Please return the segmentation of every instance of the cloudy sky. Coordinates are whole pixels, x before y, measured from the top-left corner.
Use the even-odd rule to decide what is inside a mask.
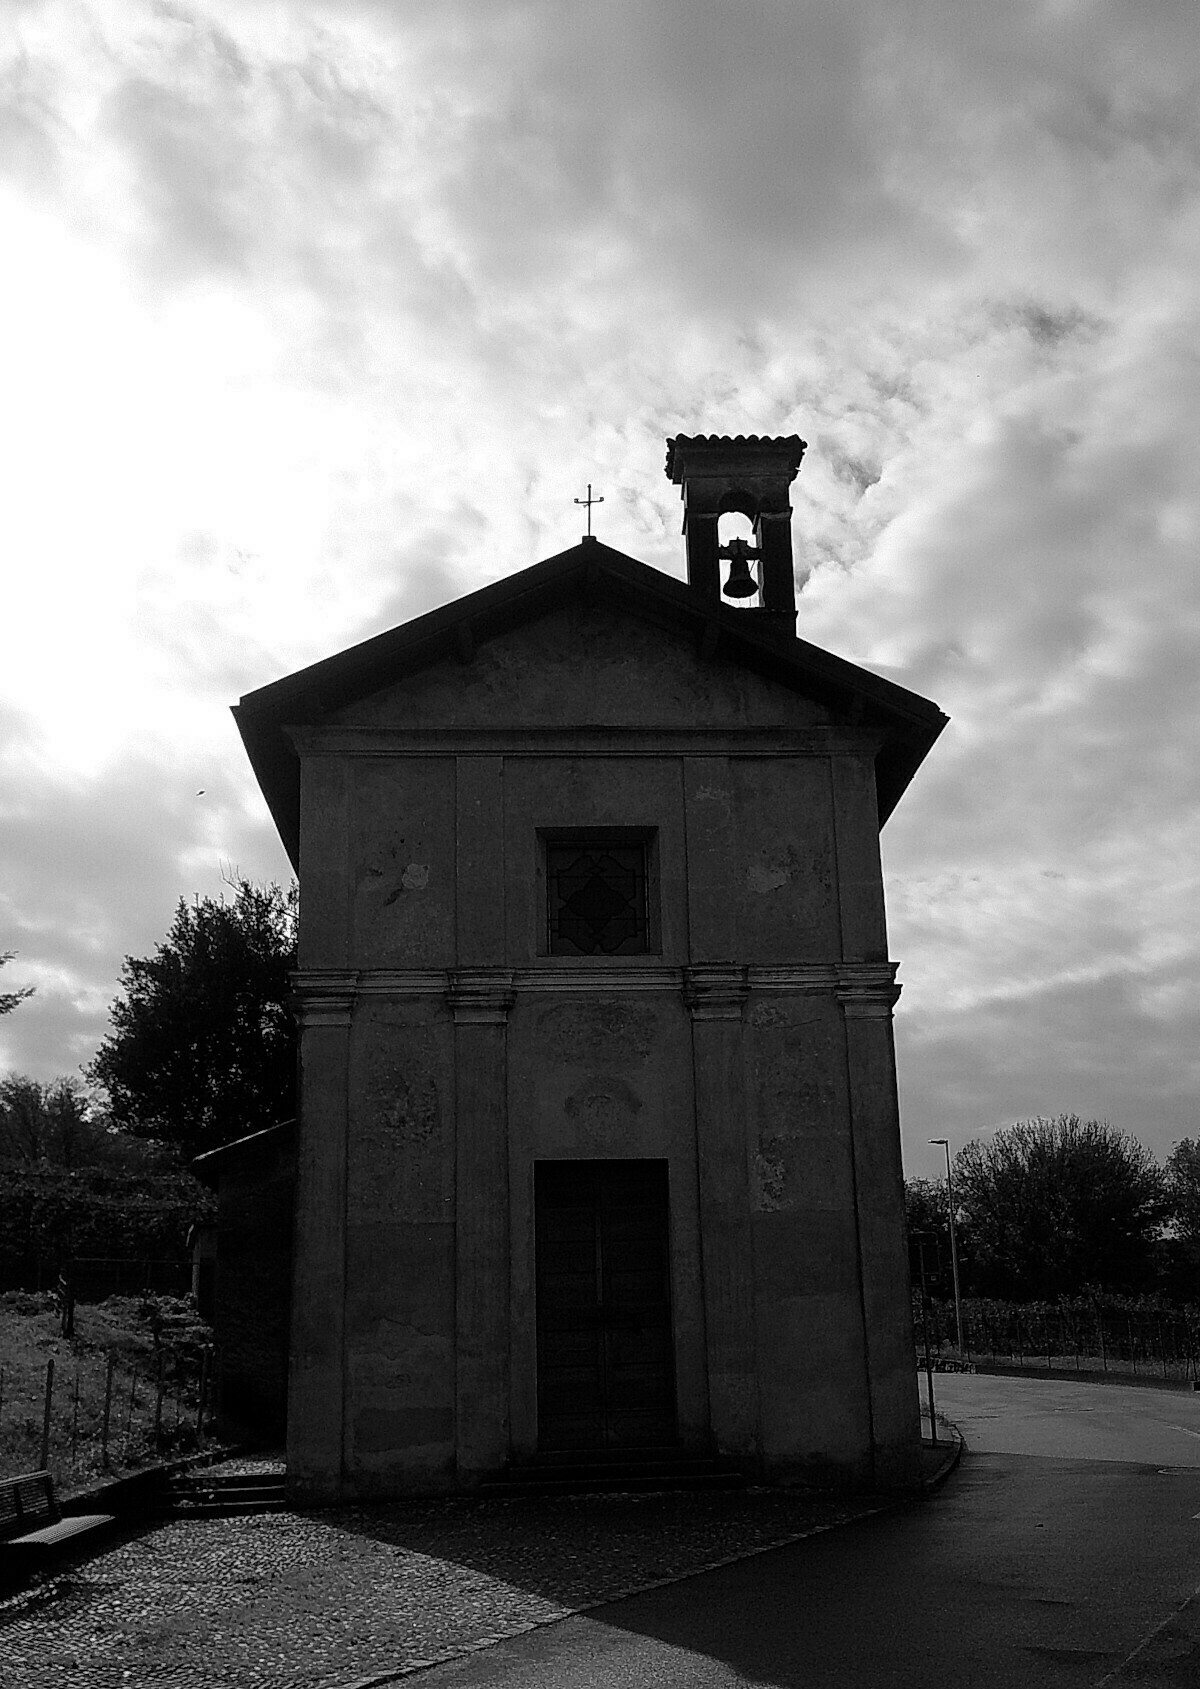
[[[1200,14],[1193,0],[736,0],[8,0],[0,26],[0,546],[5,569],[0,677],[0,950],[17,950],[0,986],[36,985],[37,996],[0,1022],[0,1066],[46,1078],[78,1070],[103,1034],[122,956],[150,954],[181,895],[219,892],[224,872],[283,879],[288,871],[227,710],[239,694],[574,543],[587,481],[605,495],[596,530],[610,544],[681,575],[678,492],[662,475],[664,436],[678,432],[800,432],[811,445],[794,497],[802,635],[934,699],[954,719],[884,833],[893,950],[905,985],[897,1026],[908,1170],[936,1171],[930,1135],[962,1141],[1016,1118],[1071,1109],[1130,1129],[1159,1153],[1200,1128],[1200,684],[1200,447]]]

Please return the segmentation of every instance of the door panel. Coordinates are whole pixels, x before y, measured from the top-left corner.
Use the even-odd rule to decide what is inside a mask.
[[[540,1163],[535,1168],[538,1360],[539,1446],[544,1450],[629,1448],[668,1445],[676,1440],[669,1268],[669,1212],[666,1162],[647,1160]]]

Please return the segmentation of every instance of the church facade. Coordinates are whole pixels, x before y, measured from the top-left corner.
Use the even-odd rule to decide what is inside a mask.
[[[789,496],[803,441],[682,437],[669,443],[668,471],[684,494],[688,581],[675,580],[593,540],[244,698],[234,714],[300,882],[301,1105],[297,1131],[287,1432],[289,1488],[312,1503],[469,1487],[516,1464],[658,1451],[719,1455],[759,1480],[904,1487],[916,1478],[919,1426],[911,1338],[892,1024],[897,989],[886,939],[878,831],[946,719],[927,701],[796,638]],[[753,523],[754,543],[720,541],[731,512]]]

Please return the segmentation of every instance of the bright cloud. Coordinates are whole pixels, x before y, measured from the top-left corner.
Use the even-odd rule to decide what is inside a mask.
[[[218,890],[223,866],[275,877],[285,869],[226,711],[239,693],[572,543],[584,483],[603,491],[602,537],[659,567],[682,572],[677,493],[661,476],[663,437],[675,431],[801,432],[811,445],[795,495],[804,635],[933,697],[954,719],[885,833],[893,945],[908,986],[897,1028],[911,1166],[928,1171],[923,1141],[1064,1108],[1110,1116],[1162,1152],[1197,1120],[1197,820],[1200,315],[1200,22],[1191,1],[1029,0],[989,11],[933,0],[899,9],[880,0],[517,4],[23,0],[0,23],[0,343],[8,643],[0,679],[5,819],[0,948],[20,951],[4,981],[38,983],[38,996],[0,1024],[0,1061],[47,1077],[72,1070],[101,1035],[121,956],[153,948],[179,895]]]

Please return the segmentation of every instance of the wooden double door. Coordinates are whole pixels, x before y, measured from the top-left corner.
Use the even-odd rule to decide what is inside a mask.
[[[535,1197],[539,1447],[543,1451],[635,1449],[673,1444],[676,1430],[669,1258],[668,1163],[660,1160],[540,1162],[535,1166]]]

